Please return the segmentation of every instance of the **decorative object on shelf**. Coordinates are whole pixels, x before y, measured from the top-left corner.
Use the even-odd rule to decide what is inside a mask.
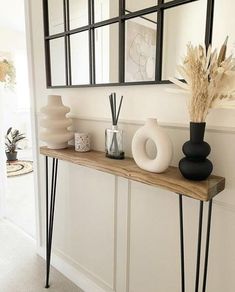
[[[76,133],[74,134],[75,138],[75,150],[79,152],[86,152],[90,151],[90,135],[87,133]]]
[[[204,141],[204,136],[206,123],[196,123],[190,122],[190,140],[183,145],[183,152],[186,157],[180,160],[179,164],[179,168],[184,177],[188,179],[195,180],[203,180],[207,178],[211,173],[213,169],[213,166],[210,160],[205,158],[210,154],[211,148],[209,144]]]
[[[12,127],[10,127],[7,131],[6,135],[5,136],[5,152],[7,157],[7,161],[16,161],[17,159],[17,150],[22,148],[18,146],[20,142],[27,138],[26,137],[23,133],[20,133],[16,128],[14,131]]]
[[[106,129],[105,132],[105,147],[106,157],[114,159],[124,159],[125,155],[123,149],[123,131],[118,128],[118,121],[122,104],[123,100],[123,96],[122,95],[117,111],[117,104],[116,93],[112,93],[109,97],[111,111],[112,117],[112,128],[110,129]]]
[[[213,169],[213,165],[206,157],[210,152],[210,148],[208,144],[203,141],[205,126],[205,120],[210,110],[214,108],[235,107],[235,68],[232,56],[226,58],[228,36],[217,55],[217,50],[212,51],[211,45],[207,48],[200,45],[195,47],[190,44],[187,47],[187,54],[182,65],[178,66],[178,70],[187,83],[185,83],[175,78],[171,78],[172,82],[181,87],[181,90],[176,90],[176,92],[186,93],[189,97],[189,113],[191,122],[190,127],[190,141],[186,142],[183,147],[183,151],[186,157],[181,160],[179,164],[180,171],[185,178],[195,180],[204,180],[210,175]]]
[[[22,160],[19,160],[15,161],[7,162],[6,166],[7,170],[7,177],[17,176],[27,174],[32,172],[33,170],[33,163],[32,161]]]
[[[164,172],[169,166],[171,162],[173,153],[173,148],[172,143],[168,135],[163,131],[161,127],[159,127],[156,119],[149,118],[144,126],[137,130],[133,138],[132,143],[132,151],[133,157],[137,165],[141,168],[148,171],[158,173]],[[146,149],[146,144],[148,140],[152,140],[155,145],[157,150],[157,154],[155,158],[151,159],[148,155]]]
[[[40,139],[47,143],[47,147],[51,149],[62,149],[68,147],[68,142],[73,138],[74,134],[67,129],[72,125],[72,120],[66,117],[66,114],[70,112],[70,108],[63,105],[62,101],[61,96],[57,95],[48,95],[48,105],[44,107],[40,110],[43,115],[40,121],[40,125],[42,129],[40,133]]]
[[[1,57],[0,58],[0,83],[2,83],[6,86],[4,87],[10,87],[10,88],[15,86],[15,68],[12,62],[9,61]]]

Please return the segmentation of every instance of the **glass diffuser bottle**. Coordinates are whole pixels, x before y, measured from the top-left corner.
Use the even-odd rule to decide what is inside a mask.
[[[117,125],[120,112],[123,98],[123,96],[122,96],[119,104],[118,111],[117,110],[116,97],[116,93],[112,93],[109,97],[112,117],[112,127],[105,130],[105,149],[106,157],[114,159],[124,159],[125,155],[124,156],[123,145],[123,130],[120,130]]]
[[[123,130],[118,129],[118,127],[117,125],[113,125],[111,129],[106,129],[105,132],[105,147],[106,157],[112,158],[115,159],[124,159],[123,142]]]

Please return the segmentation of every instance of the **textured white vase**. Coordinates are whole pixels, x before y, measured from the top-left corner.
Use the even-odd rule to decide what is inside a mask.
[[[73,139],[73,133],[67,129],[72,125],[72,120],[66,117],[66,114],[70,112],[70,108],[63,105],[62,101],[61,96],[55,95],[48,95],[48,101],[47,106],[43,107],[41,110],[42,117],[40,121],[41,130],[40,135],[41,140],[47,143],[47,147],[51,149],[60,149],[67,148],[69,140]]]
[[[148,171],[158,173],[164,172],[169,166],[171,162],[173,153],[173,146],[171,141],[168,135],[163,131],[161,127],[159,127],[156,119],[148,119],[145,125],[139,129],[138,129],[133,138],[132,145],[132,151],[133,157],[137,165],[141,168]],[[146,144],[148,140],[152,140],[155,145],[157,150],[157,154],[155,158],[151,159],[148,155],[146,149]]]

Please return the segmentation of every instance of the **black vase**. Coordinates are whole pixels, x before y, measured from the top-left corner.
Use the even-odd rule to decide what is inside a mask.
[[[213,169],[213,165],[212,165],[211,161],[206,158],[210,153],[211,149],[210,145],[204,141],[204,136],[206,123],[198,123],[190,122],[190,140],[185,143],[182,148],[183,152],[186,157],[180,160],[179,167],[180,171],[184,177],[188,179],[197,181],[204,180],[209,177]]]

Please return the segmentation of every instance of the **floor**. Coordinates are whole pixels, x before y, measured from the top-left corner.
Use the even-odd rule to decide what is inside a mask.
[[[22,229],[28,234],[35,239],[35,211],[34,188],[34,181],[33,172],[28,174],[12,177],[7,178],[7,210],[6,208],[7,215],[7,219]],[[18,150],[18,159],[24,160],[28,160],[33,161],[32,155],[32,151],[29,149],[25,150]]]
[[[0,221],[0,291],[5,292],[78,292],[83,292],[81,290],[56,270],[52,268],[51,273],[51,286],[49,290],[44,288],[45,267],[45,263],[43,259],[36,255],[35,244],[34,240],[25,234],[17,227],[7,221]]]

